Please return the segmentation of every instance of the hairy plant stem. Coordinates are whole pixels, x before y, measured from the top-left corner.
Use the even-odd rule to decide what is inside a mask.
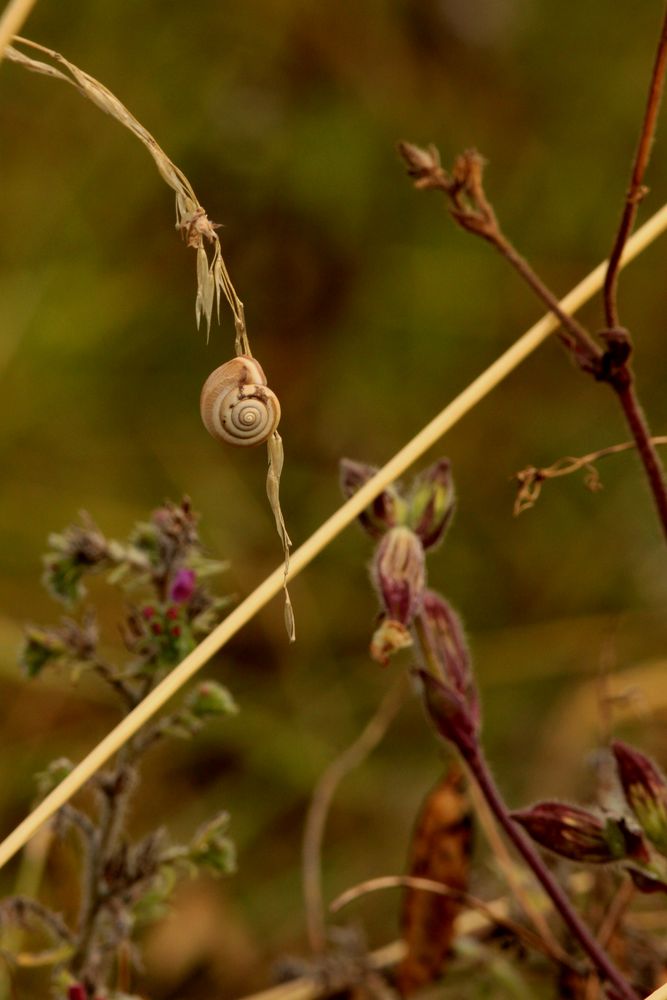
[[[618,326],[617,287],[621,258],[624,247],[633,227],[639,204],[645,195],[647,190],[643,186],[643,179],[648,164],[659,111],[667,68],[667,7],[664,14],[641,132],[632,169],[630,185],[627,192],[623,213],[610,255],[607,272],[604,283],[603,296],[606,321],[609,328]]]
[[[567,926],[588,956],[600,976],[612,983],[623,1000],[639,1000],[637,995],[611,961],[609,957],[579,916],[569,899],[523,831],[512,819],[502,796],[497,788],[477,734],[474,747],[457,743],[458,749],[490,811],[540,883]],[[432,647],[419,614],[413,624],[413,632],[417,640],[417,646],[428,672],[440,682],[448,683],[441,664]]]
[[[101,815],[95,846],[87,859],[87,871],[83,887],[83,894],[76,951],[72,959],[71,967],[77,977],[94,979],[95,972],[94,968],[98,960],[95,954],[95,941],[100,917],[109,899],[104,887],[104,870],[116,850],[134,785],[130,773],[133,744],[129,742],[119,753],[115,769],[107,775],[106,788],[101,789],[102,803]]]
[[[613,963],[573,907],[569,899],[523,831],[512,821],[505,803],[496,785],[482,750],[479,746],[477,751],[468,757],[466,761],[491,810],[513,845],[530,868],[551,899],[566,925],[589,957],[601,976],[609,982],[624,1000],[639,1000],[638,996]]]

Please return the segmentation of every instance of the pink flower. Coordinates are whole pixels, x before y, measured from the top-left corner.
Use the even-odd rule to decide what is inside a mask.
[[[170,592],[170,599],[176,603],[182,604],[188,602],[195,590],[196,580],[195,570],[183,568],[177,571],[173,580]]]

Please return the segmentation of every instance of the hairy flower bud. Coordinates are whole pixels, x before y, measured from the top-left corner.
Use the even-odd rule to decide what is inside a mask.
[[[646,836],[655,846],[660,853],[667,855],[667,783],[651,760],[632,747],[620,741],[613,741],[612,748],[616,762],[619,776],[627,802]]]
[[[420,538],[425,550],[435,547],[440,543],[452,518],[455,505],[455,496],[449,460],[444,457],[415,478],[409,500],[409,524]]]
[[[236,860],[234,846],[227,833],[229,818],[227,812],[222,812],[201,827],[195,835],[189,847],[189,857],[197,865],[205,868],[217,875],[231,874],[235,869]]]
[[[370,536],[379,539],[386,531],[403,523],[406,512],[406,504],[394,486],[388,486],[358,515],[359,521]],[[342,493],[347,500],[356,493],[379,470],[375,467],[343,458],[340,463],[340,479]]]
[[[440,736],[455,745],[464,758],[468,759],[477,752],[478,746],[477,732],[478,728],[477,721],[466,702],[456,691],[442,683],[425,670],[420,670],[413,672],[422,680],[425,706],[429,716]]]
[[[228,689],[214,681],[203,681],[190,694],[186,700],[186,704],[190,712],[198,719],[202,720],[221,715],[230,715],[237,714],[238,707]]]
[[[389,530],[381,539],[376,550],[371,571],[373,580],[378,590],[388,617],[405,625],[409,625],[421,607],[426,583],[424,551],[420,540],[409,528],[397,527]]]
[[[31,626],[25,628],[25,640],[20,653],[20,663],[29,678],[34,678],[40,674],[44,667],[61,659],[67,655],[67,646],[58,630]]]
[[[370,646],[371,657],[383,666],[387,666],[390,656],[402,649],[412,645],[412,639],[408,628],[400,622],[384,617],[373,635]]]
[[[479,717],[479,705],[470,656],[459,616],[443,597],[434,591],[425,590],[420,617],[430,655],[440,664],[443,681],[452,687],[463,698],[470,708],[475,719]]]
[[[557,802],[542,802],[528,809],[512,812],[512,818],[523,827],[533,840],[557,854],[574,861],[597,864],[613,862],[625,857],[643,855],[640,838],[626,827],[623,821],[603,820],[584,809]]]

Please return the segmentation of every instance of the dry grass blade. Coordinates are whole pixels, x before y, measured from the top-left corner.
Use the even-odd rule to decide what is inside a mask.
[[[284,462],[284,452],[281,435],[275,430],[267,442],[268,454],[268,466],[266,490],[270,505],[275,518],[276,528],[282,544],[284,556],[284,568],[283,583],[285,624],[290,643],[295,641],[295,624],[293,610],[287,587],[287,578],[289,571],[289,549],[292,544],[287,531],[280,503],[279,493],[280,479]]]
[[[284,584],[284,569],[279,566],[130,713],[84,758],[79,764],[0,844],[0,867],[7,863],[54,814],[144,725],[262,608],[279,593]],[[516,341],[421,430],[297,549],[290,559],[289,580],[297,575],[345,529],[377,495],[398,478],[448,431],[526,359],[558,328],[559,320],[548,313]],[[638,230],[626,245],[622,264],[627,264],[667,229],[667,204]],[[606,269],[604,262],[577,285],[561,302],[561,308],[569,312],[575,311],[600,290]]]
[[[234,316],[237,354],[250,352],[245,325],[243,305],[234,288],[223,260],[216,224],[211,222],[197,198],[193,188],[185,174],[175,165],[150,133],[112,92],[96,79],[72,63],[59,53],[25,38],[15,37],[14,42],[39,52],[48,57],[57,66],[28,56],[14,46],[7,47],[5,57],[31,71],[69,83],[83,96],[134,134],[150,153],[163,180],[175,192],[177,229],[182,233],[187,244],[197,250],[197,291],[195,307],[197,326],[204,317],[209,332],[212,318],[214,302],[217,301],[219,319],[219,296],[224,293]]]
[[[424,892],[428,892],[455,900],[479,912],[490,923],[507,928],[520,940],[540,953],[549,955],[541,939],[527,928],[508,917],[505,908],[500,909],[497,903],[488,903],[475,897],[468,893],[427,878],[405,876],[382,876],[368,880],[348,889],[334,900],[330,906],[331,912],[336,912],[355,900],[370,893],[395,888],[405,888]],[[457,922],[456,931],[460,934],[460,928]]]
[[[208,336],[215,305],[218,322],[220,322],[220,298],[224,295],[234,315],[235,354],[252,356],[245,321],[244,306],[237,294],[225,265],[217,232],[219,226],[209,220],[187,177],[170,159],[151,134],[108,88],[57,52],[25,38],[16,37],[14,41],[48,56],[59,68],[28,56],[15,47],[7,46],[6,57],[29,70],[70,84],[82,95],[133,133],[149,151],[163,180],[175,192],[177,228],[183,235],[187,245],[196,250],[196,266],[197,288],[195,304],[195,315],[197,328],[205,318]],[[286,584],[289,567],[289,550],[290,542],[280,504],[279,487],[284,455],[280,436],[275,432],[268,444],[268,462],[267,494],[275,519],[284,554],[284,575],[285,623],[290,642],[295,640],[294,615]]]

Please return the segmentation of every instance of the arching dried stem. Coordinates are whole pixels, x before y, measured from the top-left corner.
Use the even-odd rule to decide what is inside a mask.
[[[29,70],[70,84],[82,95],[133,133],[149,151],[163,180],[175,193],[176,227],[189,247],[195,249],[197,286],[195,305],[197,327],[204,317],[209,335],[214,308],[220,323],[220,301],[223,294],[231,309],[234,321],[236,355],[252,355],[246,327],[244,307],[234,287],[225,264],[217,231],[219,225],[210,221],[205,210],[199,202],[189,180],[167,155],[149,131],[138,121],[112,92],[92,76],[80,69],[61,54],[26,38],[16,37],[13,41],[48,56],[57,66],[30,57],[13,46],[8,46],[5,53],[7,58]],[[279,487],[284,454],[280,437],[276,432],[268,443],[268,464],[267,493],[284,551],[284,585],[286,629],[291,642],[295,638],[294,616],[286,584],[289,567],[289,550],[290,542],[280,504]]]
[[[187,245],[197,251],[197,290],[195,307],[197,326],[204,316],[209,332],[215,303],[219,322],[221,294],[225,296],[234,316],[237,354],[250,354],[243,305],[234,288],[225,265],[217,232],[218,224],[211,222],[197,198],[193,188],[185,174],[170,159],[152,135],[111,91],[89,74],[79,68],[58,52],[25,38],[15,37],[14,42],[37,51],[51,59],[57,66],[29,57],[14,46],[8,46],[5,57],[29,70],[70,84],[82,95],[133,133],[150,153],[163,180],[175,192],[176,208],[176,228],[182,234]]]

